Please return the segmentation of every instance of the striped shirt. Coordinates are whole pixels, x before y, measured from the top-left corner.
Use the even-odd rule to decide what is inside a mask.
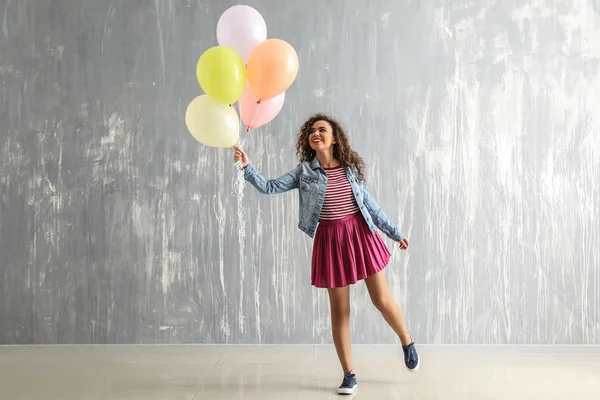
[[[320,216],[320,220],[336,220],[352,214],[358,213],[359,209],[354,196],[351,185],[347,177],[345,168],[341,165],[333,168],[324,168],[328,179],[325,198]]]

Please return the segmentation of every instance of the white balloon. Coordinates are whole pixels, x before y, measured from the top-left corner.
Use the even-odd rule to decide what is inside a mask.
[[[256,9],[246,5],[236,5],[226,10],[221,16],[217,24],[217,40],[219,45],[229,47],[237,52],[247,65],[251,53],[258,44],[266,40],[267,36],[267,27],[263,17]]]

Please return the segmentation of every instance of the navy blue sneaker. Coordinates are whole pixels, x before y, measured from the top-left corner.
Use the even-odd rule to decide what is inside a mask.
[[[343,381],[341,385],[337,390],[337,393],[343,395],[350,395],[355,393],[355,389],[357,388],[357,381],[354,373],[348,372],[344,377]]]
[[[414,345],[414,342],[412,342],[408,345],[403,347],[405,365],[410,372],[417,372],[420,367],[420,361],[419,356]]]

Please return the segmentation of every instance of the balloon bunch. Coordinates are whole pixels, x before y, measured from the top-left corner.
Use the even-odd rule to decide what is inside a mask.
[[[285,99],[285,92],[296,79],[298,72],[298,55],[290,44],[280,39],[267,39],[267,27],[262,15],[254,8],[244,5],[238,5],[230,8],[223,13],[217,24],[217,37],[218,45],[208,49],[200,57],[197,64],[196,73],[199,85],[205,93],[193,99],[187,108],[185,116],[186,125],[192,136],[204,145],[221,148],[232,147],[238,142],[240,119],[232,105],[237,102],[241,118],[248,131],[263,125],[275,118],[282,109]]]

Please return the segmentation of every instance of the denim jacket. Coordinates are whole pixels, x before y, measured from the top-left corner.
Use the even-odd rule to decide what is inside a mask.
[[[299,228],[313,239],[317,228],[321,211],[325,197],[327,182],[327,176],[316,157],[312,161],[300,163],[297,167],[280,177],[268,180],[260,174],[252,164],[248,164],[244,171],[244,178],[263,194],[274,194],[286,192],[295,189],[299,189]],[[351,185],[356,202],[371,231],[375,232],[376,226],[391,239],[398,242],[404,237],[400,230],[391,222],[371,195],[364,181],[359,181],[350,169],[346,167],[346,174]]]

